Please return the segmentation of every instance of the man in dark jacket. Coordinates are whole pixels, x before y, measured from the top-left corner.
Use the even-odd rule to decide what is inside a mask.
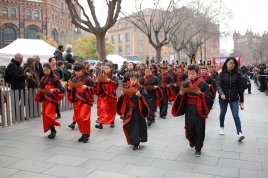
[[[124,75],[127,71],[128,62],[126,61],[124,61],[122,66],[119,72],[118,71],[118,75],[119,79],[122,79]]]
[[[38,75],[40,80],[41,80],[41,79],[44,75],[42,64],[40,63],[40,59],[39,55],[34,55],[33,57],[35,60],[35,64],[34,68]]]
[[[68,63],[72,63],[73,64],[75,62],[76,58],[76,56],[73,56],[72,53],[72,45],[67,45],[65,51],[64,56],[63,54],[63,58],[64,60],[62,61],[67,61]]]
[[[65,50],[64,49],[62,45],[59,45],[57,50],[56,48],[56,51],[54,53],[55,58],[57,62],[60,61],[61,61],[65,62],[63,58],[63,53],[61,53]]]

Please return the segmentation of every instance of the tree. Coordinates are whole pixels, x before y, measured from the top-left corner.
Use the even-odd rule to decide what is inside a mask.
[[[76,43],[75,38],[69,37],[65,38],[64,38],[60,40],[59,44],[62,45],[63,45],[64,49],[67,45],[72,44],[70,45],[75,46],[75,41]]]
[[[46,35],[42,33],[38,32],[37,34],[39,38],[44,40],[44,41],[52,46],[54,46],[56,49],[58,46],[58,45],[54,40],[54,39],[49,36]]]
[[[79,0],[65,0],[68,6],[72,19],[72,23],[82,30],[89,32],[95,35],[96,36],[98,53],[98,58],[100,61],[104,61],[106,57],[106,44],[105,37],[107,30],[113,26],[116,22],[121,9],[121,4],[122,0],[105,0],[106,4],[108,8],[108,12],[105,25],[102,28],[97,18],[94,4],[94,0],[87,0],[87,2],[91,15],[92,21],[85,11],[84,7],[77,1]],[[78,14],[81,8],[83,16],[87,19],[83,20]],[[80,9],[79,9],[75,7],[78,6]]]
[[[143,10],[142,8],[143,0],[136,0],[135,7],[136,11],[135,13],[129,14],[122,12],[124,18],[130,22],[135,26],[148,37],[150,44],[155,48],[156,52],[156,61],[160,63],[161,55],[161,48],[164,46],[169,44],[172,37],[176,31],[173,29],[179,28],[183,21],[189,17],[185,13],[185,8],[177,8],[177,0],[168,0],[166,9],[161,6],[160,0],[153,0],[154,5],[153,9],[147,9]]]
[[[76,40],[75,44],[73,48],[74,48],[74,50],[78,56],[77,60],[92,59],[96,60],[98,59],[98,55],[97,42],[96,37],[93,35],[89,36],[83,36]],[[105,38],[106,44],[106,54],[112,54],[113,50],[113,45],[110,43],[108,43],[108,37]]]

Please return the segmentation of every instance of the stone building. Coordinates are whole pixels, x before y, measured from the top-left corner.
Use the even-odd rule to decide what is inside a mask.
[[[81,31],[74,26],[71,22],[71,17],[69,13],[67,5],[64,0],[0,0],[0,49],[6,46],[18,38],[34,39],[38,39],[37,33],[39,32],[44,34],[50,36],[57,42],[66,37],[70,37],[77,38],[80,34]],[[77,8],[77,12],[81,12],[78,6]]]

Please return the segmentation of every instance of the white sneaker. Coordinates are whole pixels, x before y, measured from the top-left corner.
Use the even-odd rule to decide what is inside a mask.
[[[238,141],[241,141],[246,138],[245,137],[242,133],[239,133],[238,137]]]
[[[219,135],[220,133],[220,135],[224,135],[224,128],[222,127],[220,127]]]

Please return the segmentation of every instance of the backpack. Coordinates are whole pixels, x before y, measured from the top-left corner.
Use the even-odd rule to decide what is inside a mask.
[[[5,72],[5,74],[4,79],[5,83],[11,83],[12,77],[9,75],[8,68],[10,65],[10,64],[6,67]]]

